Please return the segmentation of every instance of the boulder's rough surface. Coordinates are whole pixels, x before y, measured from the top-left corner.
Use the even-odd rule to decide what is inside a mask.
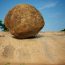
[[[15,37],[20,38],[26,38],[35,36],[42,28],[44,25],[44,20],[40,13],[39,12],[36,8],[30,5],[26,4],[21,4],[14,7],[14,8],[9,11],[5,18],[5,25]]]

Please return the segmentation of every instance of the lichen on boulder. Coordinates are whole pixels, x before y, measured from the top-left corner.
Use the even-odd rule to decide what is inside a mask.
[[[44,24],[44,20],[42,16],[38,10],[34,7],[32,5],[26,4],[22,4],[18,5],[11,9],[8,13],[5,18],[5,25],[14,36],[18,38],[26,38],[33,37],[43,28]]]

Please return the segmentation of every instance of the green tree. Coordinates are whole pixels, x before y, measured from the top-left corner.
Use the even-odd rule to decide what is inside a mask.
[[[64,29],[60,31],[65,31],[65,29]]]
[[[7,31],[7,29],[4,24],[3,24],[1,20],[0,21],[0,27],[2,31]]]
[[[0,27],[3,31],[3,25],[1,19],[0,22]]]

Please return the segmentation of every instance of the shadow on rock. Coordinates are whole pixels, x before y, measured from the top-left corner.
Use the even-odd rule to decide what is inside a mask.
[[[41,35],[37,35],[35,36],[24,38],[20,38],[13,36],[12,35],[13,38],[21,40],[22,39],[33,39],[42,38],[44,36]]]

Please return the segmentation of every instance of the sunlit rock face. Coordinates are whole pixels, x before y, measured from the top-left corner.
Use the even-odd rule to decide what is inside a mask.
[[[44,20],[39,11],[34,7],[30,5],[26,4],[21,4],[19,5],[18,5],[11,9],[8,13],[5,18],[5,25],[14,36],[18,38],[26,38],[33,37],[43,28],[44,24]]]

